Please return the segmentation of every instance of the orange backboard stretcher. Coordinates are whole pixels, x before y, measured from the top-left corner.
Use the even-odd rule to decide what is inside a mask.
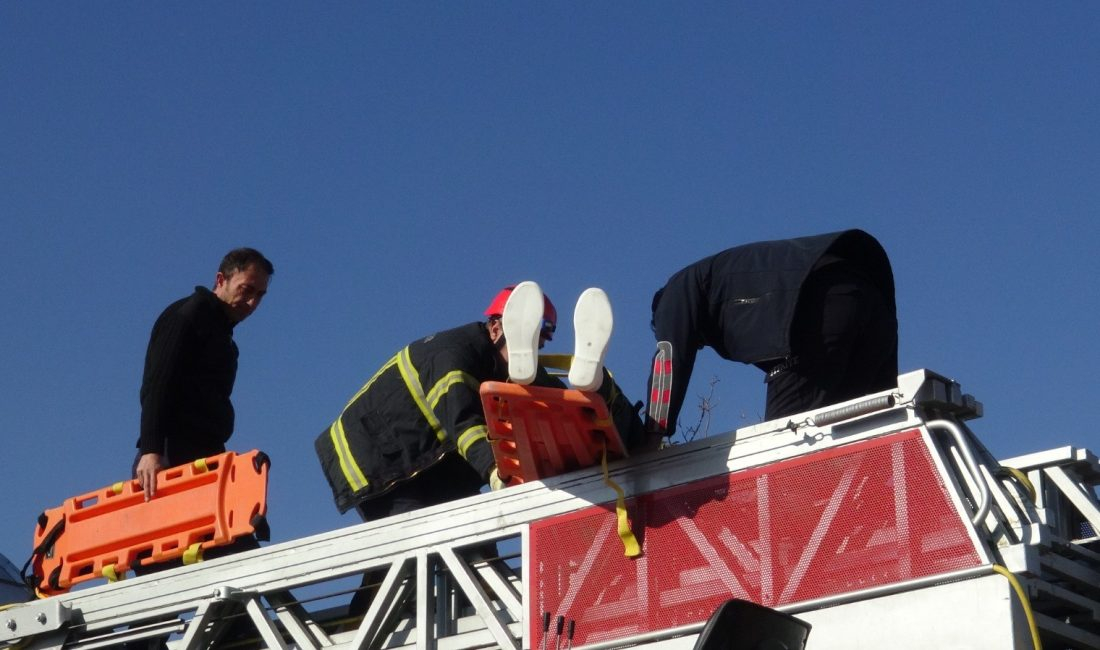
[[[488,436],[501,476],[510,476],[512,484],[541,479],[600,464],[605,448],[610,461],[628,455],[603,399],[598,394],[568,389],[528,386],[498,382],[484,382],[480,389],[488,431]]]
[[[229,452],[158,472],[156,496],[147,502],[136,478],[65,500],[61,506],[43,512],[36,526],[32,562],[35,585],[44,594],[65,592],[75,584],[103,576],[116,579],[132,568],[184,557],[185,562],[201,557],[201,550],[224,545],[252,533],[266,540],[266,496],[269,460],[266,454],[255,450],[241,455]]]

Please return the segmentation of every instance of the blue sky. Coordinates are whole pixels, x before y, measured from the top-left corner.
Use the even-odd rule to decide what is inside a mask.
[[[241,244],[261,248],[277,266],[269,297],[236,334],[241,351],[234,449],[262,448],[273,457],[269,504],[275,542],[357,523],[338,515],[312,451],[312,441],[382,362],[414,338],[475,320],[498,288],[526,279],[539,280],[564,316],[552,351],[569,351],[571,304],[588,285],[606,288],[617,312],[609,365],[635,400],[642,398],[652,346],[648,309],[653,291],[681,266],[735,244],[860,227],[877,236],[891,257],[897,281],[902,369],[929,368],[955,378],[985,405],[987,415],[972,426],[1000,457],[1096,440],[1089,414],[1095,390],[1100,184],[1100,4],[1072,1],[1045,5],[1025,2],[653,3],[320,3],[0,2],[0,318],[1,552],[20,565],[30,550],[35,517],[44,508],[128,476],[139,422],[138,392],[149,329],[161,309],[199,284],[210,285],[222,253]],[[712,431],[727,431],[761,419],[764,391],[759,371],[703,354],[685,409],[717,378]]]

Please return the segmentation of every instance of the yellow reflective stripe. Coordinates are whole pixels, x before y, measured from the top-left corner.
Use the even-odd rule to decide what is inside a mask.
[[[466,430],[459,436],[457,445],[459,453],[463,458],[467,458],[467,452],[470,446],[476,442],[487,438],[487,427],[484,425],[476,425]]]
[[[449,390],[453,386],[459,384],[466,384],[476,391],[478,390],[479,384],[472,376],[465,372],[459,370],[455,370],[448,373],[434,385],[427,395],[427,399],[429,406],[433,409],[436,407],[439,401]]]
[[[367,486],[369,482],[352,455],[342,422],[343,412],[340,417],[330,428],[329,433],[342,472],[348,484],[354,492]],[[397,363],[399,357],[396,355],[388,360],[349,400],[345,407],[345,411],[370,388],[378,378]]]
[[[337,420],[330,428],[330,437],[340,465],[341,470],[346,480],[354,492],[368,486],[368,481],[352,455],[341,420]]]
[[[390,359],[369,379],[359,391],[352,396],[345,407],[345,410],[361,396],[384,372],[397,363],[398,357],[396,355]]]
[[[415,368],[412,364],[409,348],[405,347],[398,355],[398,367],[409,393],[439,440],[445,440],[445,435],[441,424],[427,403],[427,399]]]

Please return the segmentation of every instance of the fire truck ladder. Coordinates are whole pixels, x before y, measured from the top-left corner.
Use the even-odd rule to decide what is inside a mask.
[[[625,491],[643,557],[627,559],[615,531],[615,498],[600,468],[589,468],[495,492],[143,577],[82,589],[0,610],[0,650],[46,650],[108,648],[356,648],[599,650],[616,647],[690,648],[716,605],[735,596],[795,614],[813,624],[809,648],[884,647],[1035,647],[1000,566],[1024,587],[1043,648],[1100,649],[1100,518],[1095,489],[1100,473],[1094,454],[1069,447],[997,463],[964,423],[981,414],[981,406],[940,375],[921,370],[900,376],[898,389],[780,421],[772,421],[614,463],[608,476]],[[364,575],[376,576],[365,612],[348,611]],[[977,594],[986,606],[978,613],[958,611]]]

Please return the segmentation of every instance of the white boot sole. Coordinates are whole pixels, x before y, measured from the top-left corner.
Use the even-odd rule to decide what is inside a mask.
[[[544,307],[543,295],[538,283],[526,281],[516,286],[506,302],[502,316],[502,325],[508,352],[508,368],[511,381],[523,385],[529,384],[534,380],[537,370],[537,357]]]
[[[575,343],[575,350],[568,377],[570,383],[575,389],[583,391],[595,391],[601,386],[603,378],[603,365],[609,340],[613,329],[613,315],[609,300],[605,292],[598,288],[589,288],[582,293],[577,302],[574,313]]]

